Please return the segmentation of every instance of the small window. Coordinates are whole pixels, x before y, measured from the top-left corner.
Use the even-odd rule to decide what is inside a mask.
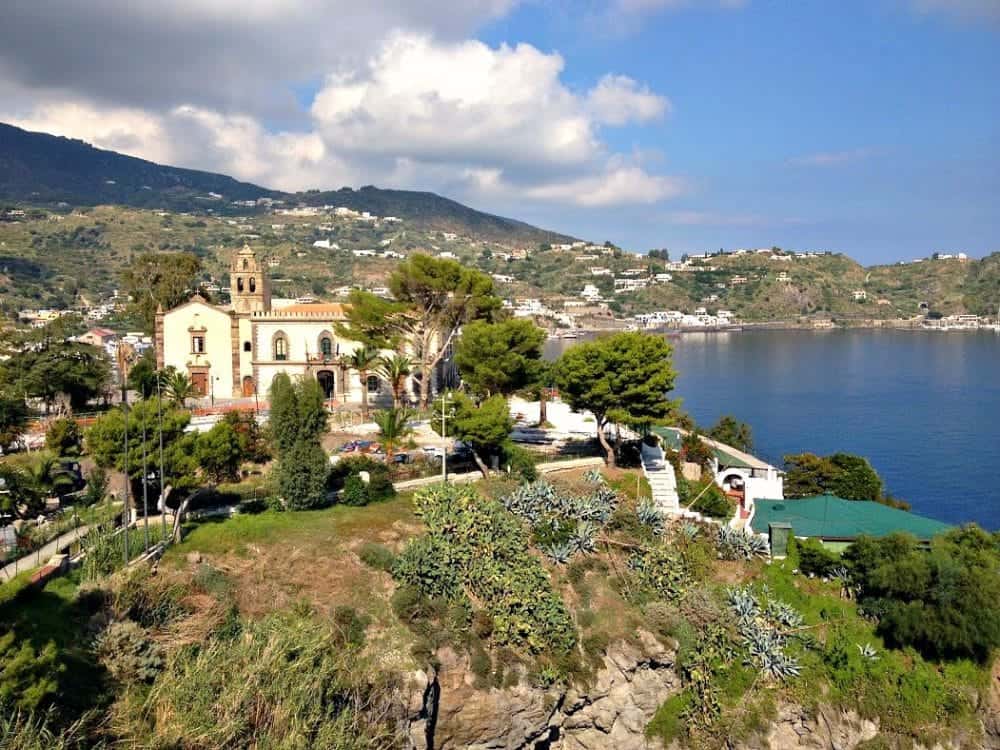
[[[243,344],[243,351],[246,352],[252,352],[252,345],[250,341],[245,341]]]
[[[191,343],[191,349],[192,353],[200,354],[205,352],[205,340],[203,336],[192,336]]]
[[[367,389],[368,393],[375,393],[379,392],[380,388],[380,381],[378,377],[374,375],[368,375],[367,380]]]
[[[237,291],[239,292],[243,292],[244,290],[244,282],[242,277],[238,277],[237,280]]]
[[[331,357],[333,354],[333,341],[328,337],[323,337],[320,341],[320,347],[322,356],[325,358]]]
[[[244,270],[248,270],[249,266],[248,264],[248,260],[244,258],[242,261],[242,269]]]
[[[274,341],[274,359],[277,361],[283,361],[287,360],[287,341],[283,336],[279,336]]]
[[[253,294],[256,290],[256,282],[255,277],[251,277],[249,280],[249,291]]]

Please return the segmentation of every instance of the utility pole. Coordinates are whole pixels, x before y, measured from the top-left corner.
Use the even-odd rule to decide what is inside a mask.
[[[135,350],[126,342],[120,341],[116,350],[116,357],[121,383],[121,394],[124,428],[124,471],[123,504],[123,555],[125,567],[129,562],[128,530],[131,520],[129,493],[129,486],[130,482],[129,471],[128,416],[127,385],[128,372]]]
[[[446,391],[442,396],[442,412],[441,416],[442,424],[442,436],[446,441],[443,448],[442,455],[442,482],[447,482],[447,432],[446,428],[447,406],[450,402],[451,396],[450,392]]]
[[[166,480],[164,473],[164,458],[163,435],[162,408],[161,383],[162,372],[156,372],[157,401],[158,429],[159,455],[159,508],[161,517],[162,539],[166,539],[166,498],[165,494]]]
[[[146,437],[146,419],[148,408],[144,407],[141,418],[142,462],[142,470],[143,474],[142,481],[143,505],[144,517],[144,550],[148,553],[149,547],[148,499],[148,471]]]

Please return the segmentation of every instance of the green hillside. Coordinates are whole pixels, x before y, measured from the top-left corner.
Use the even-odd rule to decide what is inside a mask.
[[[331,204],[373,213],[401,217],[418,226],[470,233],[489,239],[531,243],[561,241],[569,238],[514,220],[483,213],[430,192],[385,190],[368,185],[356,191],[350,188],[323,192],[316,190],[300,193],[286,193],[235,180],[225,175],[160,165],[152,162],[96,148],[78,140],[32,132],[0,123],[0,206],[3,202],[48,205],[64,203],[74,206],[116,205],[221,214],[263,213],[263,209],[234,206],[233,202],[267,198],[289,204],[325,205]]]
[[[844,320],[911,318],[928,313],[996,315],[1000,299],[1000,252],[980,260],[936,260],[865,268],[843,254],[756,253],[715,255],[695,261],[683,271],[670,270],[665,260],[607,248],[562,248],[571,238],[470,208],[432,193],[366,187],[284,194],[213,173],[167,167],[92,147],[80,141],[33,133],[0,123],[0,308],[9,315],[27,307],[67,308],[104,299],[121,285],[121,274],[136,252],[185,250],[202,258],[205,282],[225,287],[229,251],[247,241],[269,260],[276,297],[330,297],[345,286],[381,287],[398,258],[370,257],[366,253],[451,253],[463,262],[510,280],[499,285],[504,296],[541,298],[556,310],[593,283],[619,316],[662,310],[727,309],[746,321],[782,321],[829,316]],[[615,292],[614,279],[630,272],[639,276],[670,272],[671,280],[632,292]],[[286,215],[283,210],[294,206],[347,208],[401,221],[367,221],[321,209],[313,215]],[[236,205],[259,198],[271,199],[273,205]],[[318,240],[330,243],[330,248],[314,246]]]
[[[597,286],[619,316],[661,310],[728,309],[744,320],[794,320],[802,316],[833,316],[844,319],[908,318],[928,312],[995,314],[1000,300],[1000,253],[977,261],[938,260],[865,268],[841,253],[772,261],[769,255],[725,255],[694,261],[689,271],[671,271],[671,281],[633,292],[615,293],[612,275],[594,276],[591,267],[606,268],[619,277],[630,269],[645,274],[669,272],[665,261],[614,249],[589,260],[587,251],[546,249],[548,244],[531,245],[527,259],[505,259],[520,242],[492,240],[477,230],[458,231],[460,224],[437,225],[430,219],[377,224],[328,215],[301,217],[268,212],[244,218],[107,206],[26,210],[26,216],[0,222],[0,308],[10,315],[24,308],[46,307],[65,308],[105,298],[121,285],[121,274],[135,254],[147,251],[188,251],[200,256],[204,267],[203,282],[226,286],[229,251],[247,241],[270,261],[275,296],[330,298],[343,286],[381,287],[398,259],[356,256],[353,251],[451,253],[465,263],[514,280],[498,286],[505,297],[538,297],[560,310],[564,300],[576,298],[587,283]],[[380,211],[377,203],[361,204],[358,210]],[[335,248],[314,247],[314,242],[326,240]],[[854,291],[865,291],[865,300],[855,300]],[[746,283],[732,284],[734,276],[746,277]],[[367,188],[353,194],[365,196]]]

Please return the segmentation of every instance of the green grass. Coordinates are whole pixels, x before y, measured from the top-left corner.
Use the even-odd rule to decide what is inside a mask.
[[[300,511],[266,511],[259,514],[243,514],[225,519],[206,519],[188,527],[182,543],[171,548],[166,555],[167,559],[180,557],[194,551],[212,554],[245,554],[248,545],[278,543],[296,544],[309,543],[325,544],[370,535],[371,531],[390,526],[397,521],[414,521],[410,494],[403,494],[389,501],[362,507],[352,507],[340,505],[318,510]]]
[[[660,738],[665,745],[669,745],[672,741],[681,737],[684,730],[683,714],[690,706],[694,698],[690,691],[685,690],[667,699],[659,708],[647,726],[646,731],[646,736]]]

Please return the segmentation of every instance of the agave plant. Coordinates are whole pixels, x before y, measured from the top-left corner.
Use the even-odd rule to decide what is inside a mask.
[[[878,652],[869,642],[863,645],[857,644],[860,653],[863,658],[869,661],[875,661],[879,659]]]
[[[655,505],[650,499],[643,499],[637,506],[636,513],[640,522],[651,530],[655,536],[659,536],[664,532],[665,526],[665,516]]]
[[[696,524],[689,521],[682,524],[677,530],[677,534],[680,539],[686,542],[693,541],[701,532],[701,528]]]
[[[847,581],[849,580],[849,573],[847,568],[842,565],[836,565],[829,572],[829,576],[832,580]]]
[[[748,588],[738,587],[728,589],[727,596],[729,605],[741,626],[745,623],[751,623],[760,615],[760,608],[756,598]]]
[[[727,526],[720,526],[718,532],[716,541],[720,557],[725,560],[749,560],[755,557],[765,557],[768,553],[768,545],[765,539],[759,536],[748,534],[744,531],[731,528]]]
[[[543,480],[520,486],[511,494],[503,498],[503,503],[507,510],[533,524],[541,522],[546,516],[550,515],[559,502],[559,497],[554,487]]]
[[[586,553],[593,552],[596,547],[596,538],[598,527],[590,521],[583,520],[578,522],[576,527],[569,540],[569,544],[573,551]]]
[[[802,626],[804,621],[802,615],[789,605],[780,601],[774,600],[768,602],[766,609],[766,614],[768,618],[787,628],[797,628]]]
[[[596,484],[605,484],[605,479],[603,474],[598,468],[593,468],[584,473],[583,478],[585,482]]]
[[[544,554],[554,563],[562,565],[567,563],[572,556],[574,550],[568,541],[563,543],[553,543],[543,550]]]

